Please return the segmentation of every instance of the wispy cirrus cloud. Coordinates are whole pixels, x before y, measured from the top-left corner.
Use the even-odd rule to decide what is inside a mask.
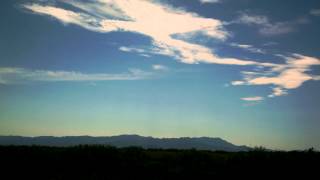
[[[152,69],[158,71],[166,71],[170,69],[166,66],[159,64],[154,64],[153,66],[152,64]]]
[[[311,11],[310,9],[310,14],[314,16],[320,16],[320,9],[312,9]]]
[[[241,100],[246,101],[252,101],[257,102],[258,101],[262,101],[264,98],[260,96],[252,96],[250,97],[245,97],[241,98]]]
[[[239,17],[230,23],[231,24],[237,23],[239,24],[243,24],[251,26],[257,26],[260,34],[268,36],[272,36],[290,33],[296,31],[297,29],[297,25],[309,23],[309,20],[305,18],[299,18],[295,20],[279,22],[271,22],[271,20],[266,16],[262,15],[258,15],[245,13],[241,13]]]
[[[257,48],[252,45],[247,44],[231,43],[230,46],[235,47],[246,50],[247,51],[254,53],[265,54],[266,54],[266,51],[259,48]]]
[[[135,53],[140,55],[141,56],[150,58],[152,54],[160,54],[152,48],[153,49],[143,48],[132,47],[124,46],[120,46],[119,49],[120,51],[125,52]]]
[[[35,70],[23,68],[7,67],[0,67],[0,84],[12,84],[34,82],[49,82],[76,81],[80,82],[81,81],[104,81],[127,80],[138,80],[152,78],[154,73],[148,72],[138,69],[129,69],[128,72],[116,74],[98,73],[85,73],[73,71],[63,71],[41,70]]]
[[[140,56],[147,57],[147,58],[151,57],[151,54],[156,54],[152,51],[147,49],[132,47],[122,46],[118,48],[120,49],[118,50],[125,52],[130,52],[139,54]]]
[[[209,3],[218,3],[222,1],[220,0],[199,0],[200,2],[204,4]]]
[[[251,15],[244,13],[243,13],[232,23],[240,23],[250,25],[265,25],[269,24],[269,18],[265,16],[261,15]]]
[[[144,53],[147,51],[145,49],[130,47],[122,46],[118,48],[120,49],[118,50],[125,52],[131,52]]]

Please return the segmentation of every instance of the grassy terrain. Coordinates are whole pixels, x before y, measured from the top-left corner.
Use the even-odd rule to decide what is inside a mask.
[[[118,179],[126,177],[132,179],[170,179],[174,178],[185,179],[189,179],[193,177],[197,179],[220,179],[229,177],[244,178],[276,178],[280,176],[293,177],[304,177],[304,179],[314,176],[317,177],[320,163],[320,153],[312,150],[284,152],[280,151],[267,151],[259,148],[249,152],[221,152],[190,150],[175,150],[143,149],[135,147],[125,148],[118,148],[106,146],[86,146],[64,147],[22,146],[0,146],[1,176],[6,177],[10,177],[4,179],[14,179],[20,177],[24,179]]]

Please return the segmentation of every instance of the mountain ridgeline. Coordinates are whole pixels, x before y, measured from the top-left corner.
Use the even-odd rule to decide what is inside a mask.
[[[0,136],[0,145],[31,145],[54,146],[65,146],[88,145],[108,145],[118,147],[127,147],[134,146],[141,147],[147,149],[190,149],[207,150],[211,150],[215,151],[217,150],[234,152],[241,151],[247,151],[252,149],[246,146],[238,146],[228,142],[220,138],[200,137],[195,137],[191,138],[187,137],[177,138],[159,138],[147,137],[136,135],[120,135],[118,136],[101,137],[83,136],[68,136],[62,137],[44,136],[34,137],[12,136]]]

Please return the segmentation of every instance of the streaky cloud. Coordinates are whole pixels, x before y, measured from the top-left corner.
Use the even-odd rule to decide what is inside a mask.
[[[247,51],[254,53],[262,54],[266,54],[266,51],[259,48],[257,48],[252,45],[247,44],[231,43],[230,46],[235,47],[246,50]]]
[[[0,84],[14,84],[25,83],[34,81],[43,82],[57,82],[68,81],[72,82],[72,81],[76,82],[85,81],[107,81],[130,80],[138,80],[151,78],[153,75],[153,73],[140,70],[141,69],[129,69],[128,72],[116,74],[98,73],[92,73],[92,74],[73,71],[63,71],[41,70],[35,70],[23,68],[9,67],[0,67]]]
[[[260,96],[254,96],[250,97],[245,97],[241,98],[241,100],[246,101],[262,101],[264,98]]]
[[[121,46],[120,48],[119,46],[119,50],[125,52],[131,52],[142,53],[146,53],[146,50],[140,48],[136,48],[132,47]]]
[[[205,4],[218,3],[222,1],[220,0],[198,0],[201,2],[199,3]]]
[[[312,9],[311,11],[310,9],[310,14],[314,16],[320,16],[320,9]]]
[[[153,66],[152,64],[152,69],[156,70],[157,71],[166,71],[170,69],[166,66],[159,64],[154,64]]]

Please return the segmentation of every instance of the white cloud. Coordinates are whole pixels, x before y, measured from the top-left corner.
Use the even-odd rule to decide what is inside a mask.
[[[248,81],[249,84],[254,85],[266,85],[271,84],[275,85],[280,86],[287,89],[293,89],[297,88],[302,85],[305,81],[311,80],[313,78],[309,75],[304,73],[304,70],[293,68],[291,69],[289,69],[282,72],[277,76],[272,77],[264,76],[255,78]]]
[[[244,85],[245,83],[245,81],[232,81],[231,84],[235,86],[240,85]]]
[[[152,1],[130,0],[125,1],[100,0],[93,2],[85,2],[63,1],[83,11],[80,12],[72,11],[50,5],[30,4],[23,6],[32,12],[53,17],[66,24],[75,24],[90,30],[104,33],[114,31],[125,31],[136,32],[150,37],[153,41],[153,53],[170,56],[174,57],[182,62],[191,64],[200,62],[221,64],[240,65],[260,65],[258,62],[234,58],[226,58],[220,57],[213,53],[211,49],[205,46],[174,38],[171,36],[176,35],[197,32],[209,37],[224,40],[228,37],[228,32],[223,29],[223,23],[219,20],[211,18],[205,18],[198,15],[199,14],[192,13],[163,4]]]
[[[204,4],[207,3],[218,3],[221,1],[219,0],[199,0],[200,2]]]
[[[280,87],[277,87],[273,88],[273,93],[267,96],[270,97],[280,96],[287,95],[288,94],[286,90]]]
[[[141,56],[149,58],[151,57],[151,54],[156,54],[158,53],[151,51],[153,50],[140,48],[130,47],[125,46],[121,46],[120,45],[119,50],[125,52],[130,52],[139,54]]]
[[[241,100],[248,101],[262,101],[264,98],[260,96],[254,96],[250,97],[245,97],[241,98]]]
[[[153,66],[152,64],[152,69],[159,71],[167,71],[168,69],[169,68],[163,65],[158,64],[154,64]]]
[[[250,76],[262,74],[265,74],[263,73],[256,72],[250,71],[241,71],[242,74],[248,76],[246,77]]]
[[[320,16],[320,9],[312,9],[310,12],[310,14],[316,16]]]
[[[149,58],[152,56],[148,54],[139,54],[139,55],[144,57]]]
[[[295,89],[301,86],[305,82],[311,80],[319,80],[319,76],[315,75],[311,75],[306,72],[310,71],[311,66],[320,65],[320,60],[316,58],[312,57],[305,56],[298,54],[294,54],[290,57],[286,57],[286,64],[280,64],[276,67],[272,68],[271,71],[264,73],[253,73],[249,74],[242,73],[245,75],[243,81],[234,81],[230,83],[233,85],[273,85],[277,87],[273,89],[271,96],[279,96],[287,94],[286,90],[291,89]],[[240,83],[234,83],[236,82],[242,82]]]
[[[252,47],[252,45],[242,44],[234,43],[229,44],[234,47],[243,48],[243,49],[247,49]]]
[[[61,81],[99,81],[122,80],[135,80],[151,78],[153,73],[143,71],[138,69],[129,69],[129,71],[125,73],[114,74],[98,73],[91,74],[72,71],[61,71],[39,70],[34,70],[22,68],[0,67],[0,84],[5,84],[24,83],[32,81],[56,82]]]
[[[320,60],[316,58],[310,57],[305,56],[297,54],[293,54],[292,57],[287,57],[287,64],[285,65],[279,65],[279,67],[273,69],[274,72],[281,72],[276,76],[271,77],[267,76],[263,76],[255,78],[248,80],[249,85],[250,84],[259,85],[264,85],[271,84],[279,86],[286,89],[293,89],[297,88],[302,85],[305,81],[312,80],[313,76],[305,73],[309,71],[311,66],[316,65],[320,65]]]
[[[252,45],[244,44],[235,43],[231,43],[230,46],[240,48],[253,53],[266,54],[266,52],[264,50],[257,48]]]
[[[146,53],[146,50],[138,48],[129,47],[123,46],[122,46],[118,48],[120,49],[118,50],[125,52],[133,52],[142,53]]]

